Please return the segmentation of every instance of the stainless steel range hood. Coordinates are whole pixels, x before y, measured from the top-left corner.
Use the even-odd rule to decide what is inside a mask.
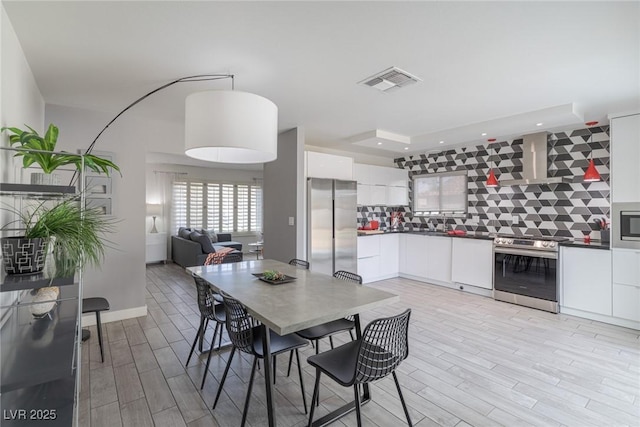
[[[547,172],[547,157],[548,159],[547,145],[548,139],[551,134],[544,132],[540,132],[532,134],[523,135],[523,179],[499,181],[501,186],[529,185],[530,184],[551,184],[564,182],[563,177],[548,177]]]

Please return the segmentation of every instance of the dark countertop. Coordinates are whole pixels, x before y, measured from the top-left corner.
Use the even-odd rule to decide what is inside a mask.
[[[585,243],[582,239],[574,239],[572,240],[564,241],[559,243],[560,246],[586,248],[591,249],[610,250],[610,242],[603,243],[599,240],[593,240],[589,243]]]
[[[494,234],[486,233],[479,233],[469,232],[464,235],[450,235],[445,232],[437,231],[436,232],[422,231],[399,230],[397,231],[385,231],[384,233],[374,234],[359,235],[358,237],[372,236],[378,236],[388,234],[412,234],[428,236],[452,237],[461,238],[468,238],[486,240],[493,240],[495,236]]]
[[[398,230],[396,231],[385,231],[384,233],[363,235],[359,235],[358,237],[377,236],[388,234],[397,234],[401,233],[406,234],[414,234],[428,236],[434,236],[458,238],[467,238],[485,240],[492,240],[495,238],[495,234],[491,233],[480,233],[468,232],[467,234],[459,236],[457,235],[452,236],[444,232],[436,231],[437,232],[421,231]],[[582,239],[572,239],[558,243],[560,246],[571,247],[576,247],[593,249],[608,250],[610,249],[610,243],[603,243],[598,240],[593,240],[589,243],[585,243]]]

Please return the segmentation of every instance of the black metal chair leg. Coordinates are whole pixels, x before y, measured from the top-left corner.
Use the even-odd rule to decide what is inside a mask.
[[[101,358],[102,362],[104,362],[103,344],[102,337],[102,330],[100,312],[96,311],[97,328]]]
[[[224,383],[230,367],[236,348],[237,347],[233,346],[230,354],[229,359],[225,368],[222,379],[221,379],[214,403],[212,409],[215,409],[216,406],[221,393],[223,388]]]
[[[216,324],[214,328],[214,333],[211,342],[210,351],[209,349],[210,354],[214,350],[216,337],[218,333],[219,328],[220,326],[220,333],[222,332],[221,329],[221,324],[220,324],[216,322]]]
[[[274,355],[272,359],[273,369],[273,383],[275,386],[276,382],[276,356]]]
[[[223,324],[220,324],[219,340],[218,349],[217,348],[218,352],[221,348],[221,345],[222,337],[224,329],[222,325]]]
[[[353,333],[353,331],[351,330],[349,330],[349,333],[352,341],[355,340]]]
[[[193,342],[185,367],[189,364],[190,360],[195,349],[196,344],[200,335],[202,327],[204,322],[204,318],[201,317],[201,319],[199,327]]]
[[[205,321],[206,320],[202,315],[201,317],[201,323],[203,326],[204,327],[200,329],[199,338],[199,343],[198,348],[199,352],[203,352],[203,348],[204,334],[206,330]]]
[[[241,422],[241,427],[245,426],[250,400],[253,383],[256,370],[257,361],[257,357],[254,356],[254,359],[248,388],[244,407],[243,414]]]
[[[334,349],[333,337],[331,336],[329,336],[329,338],[331,349]]]
[[[311,401],[309,417],[308,423],[308,427],[312,427],[314,411],[316,405],[313,403],[320,399],[319,398],[318,393],[319,389],[321,372],[319,369],[316,369],[316,376],[313,395],[312,396],[312,401]]]
[[[407,417],[408,426],[413,426],[410,417],[403,395],[401,391],[400,385],[395,371],[392,372],[392,373],[398,393],[405,413],[406,419]]]
[[[319,340],[315,340],[316,344],[315,346],[316,354],[316,355],[319,354]],[[318,398],[316,402],[316,406],[319,406],[319,389],[318,391]],[[310,406],[313,406],[313,402],[312,405]]]
[[[201,384],[201,390],[203,389],[208,371],[210,363],[211,356],[214,350],[213,348],[213,344],[212,344],[208,354],[205,369],[203,376],[203,378]],[[218,328],[221,325],[217,323],[216,324],[214,331],[214,336],[212,342],[215,342],[215,338]]]
[[[357,427],[361,427],[362,424],[361,419],[361,408],[358,384],[354,384],[354,399],[356,412],[357,422]]]
[[[299,376],[304,409],[305,414],[307,414],[308,413],[307,408],[306,396],[305,394],[304,383],[302,374],[302,370],[300,362],[299,353],[298,349],[295,349],[296,360],[298,367]]]
[[[287,378],[288,376],[289,378],[292,365],[293,355],[293,349],[290,353],[290,357],[289,359],[287,373]]]

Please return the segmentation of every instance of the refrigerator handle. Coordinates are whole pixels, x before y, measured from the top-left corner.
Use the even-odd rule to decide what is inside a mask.
[[[335,198],[332,198],[332,228],[331,226],[332,232],[332,238],[335,239]]]

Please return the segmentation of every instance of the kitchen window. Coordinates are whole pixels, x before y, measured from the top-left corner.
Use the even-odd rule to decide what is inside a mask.
[[[466,171],[457,172],[439,173],[414,175],[412,179],[413,185],[412,210],[415,215],[424,215],[424,216],[441,214],[460,215],[467,213],[468,199],[468,183]]]
[[[220,232],[254,232],[261,231],[262,221],[262,189],[259,183],[245,184],[232,184],[228,183],[176,181],[173,185],[172,206],[173,229],[176,230],[180,227],[205,228]]]

